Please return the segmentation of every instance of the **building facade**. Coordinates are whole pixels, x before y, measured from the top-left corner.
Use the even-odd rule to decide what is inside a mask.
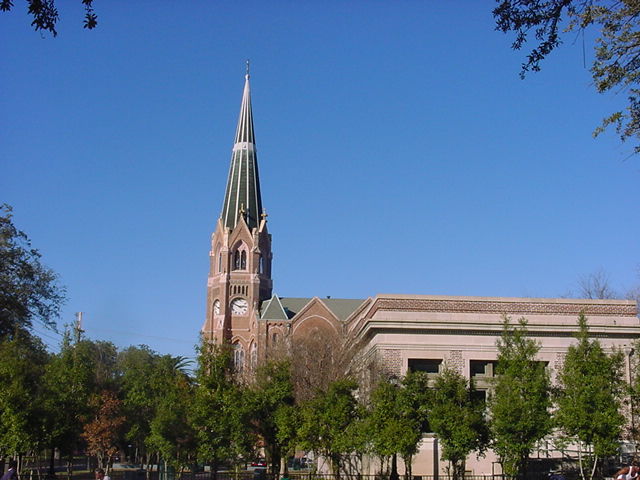
[[[388,375],[401,377],[409,370],[419,370],[436,375],[445,363],[473,380],[480,392],[489,388],[497,356],[496,342],[500,336],[504,316],[527,319],[529,335],[540,343],[539,360],[547,363],[553,380],[576,333],[578,316],[582,311],[588,316],[590,331],[607,348],[620,348],[626,355],[626,376],[630,379],[634,340],[640,338],[640,325],[635,301],[405,295],[378,295],[365,299],[299,298],[278,297],[272,294],[271,265],[272,261],[271,238],[262,206],[248,73],[247,73],[221,216],[212,235],[207,290],[206,319],[203,328],[204,337],[217,342],[226,341],[233,345],[236,364],[249,369],[280,343],[294,344],[296,340],[322,334],[349,339],[359,346],[362,355],[378,362]],[[431,475],[444,472],[445,464],[439,458],[436,438],[426,435],[413,465],[413,475]],[[468,469],[475,474],[495,473],[495,459],[490,454],[482,460],[468,459]]]

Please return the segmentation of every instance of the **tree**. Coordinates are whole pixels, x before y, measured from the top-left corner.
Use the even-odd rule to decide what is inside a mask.
[[[640,2],[633,0],[612,1],[606,0],[551,0],[542,2],[523,0],[498,0],[499,4],[493,11],[497,31],[517,33],[511,48],[520,49],[525,45],[530,34],[534,35],[539,44],[531,50],[522,66],[521,77],[530,71],[539,71],[541,61],[562,43],[561,34],[591,28],[599,29],[600,34],[595,43],[595,56],[591,71],[597,92],[624,91],[628,96],[628,104],[624,111],[616,111],[604,119],[600,127],[595,129],[594,137],[610,125],[614,125],[622,141],[633,138],[637,141],[640,137],[640,91],[638,84],[640,77],[640,40],[638,36],[638,28],[640,20]],[[635,145],[635,153],[640,152],[640,145]]]
[[[195,432],[189,420],[189,416],[193,399],[193,390],[190,379],[182,372],[167,368],[164,394],[159,399],[155,413],[150,425],[150,434],[146,440],[147,447],[157,452],[164,463],[166,472],[168,466],[179,468],[181,475],[185,467],[194,462],[195,457],[196,443]]]
[[[256,433],[263,441],[267,458],[272,472],[279,472],[280,464],[283,446],[279,441],[277,416],[279,409],[292,406],[294,402],[290,364],[288,360],[278,361],[271,360],[258,367],[255,373],[255,381],[250,390],[249,400],[253,426]]]
[[[291,355],[291,366],[295,397],[299,403],[305,403],[314,397],[319,392],[326,392],[329,385],[337,380],[355,377],[354,370],[361,366],[359,362],[355,361],[357,352],[352,339],[347,336],[338,335],[323,329],[316,329],[303,337],[294,337],[292,342]]]
[[[96,392],[95,357],[93,353],[93,342],[76,338],[72,342],[70,331],[65,331],[59,354],[54,355],[46,367],[43,379],[45,391],[43,404],[46,414],[43,418],[43,430],[46,436],[46,446],[51,449],[50,464],[50,473],[54,474],[54,449],[58,448],[62,454],[70,455],[79,447],[83,425],[92,413],[90,402],[91,396]]]
[[[489,431],[484,415],[485,404],[474,398],[474,390],[472,382],[468,382],[460,373],[446,365],[437,377],[434,385],[430,408],[430,425],[442,444],[442,458],[450,462],[453,480],[464,479],[466,459],[471,452],[482,453],[488,444]]]
[[[549,412],[551,405],[549,376],[543,363],[535,360],[540,347],[536,341],[527,337],[527,321],[523,318],[519,319],[518,326],[512,326],[509,317],[504,316],[501,338],[497,342],[498,353],[495,383],[489,400],[490,418],[490,429],[492,436],[492,447],[498,456],[504,473],[510,478],[515,478],[526,474],[528,458],[536,442],[549,433],[551,429],[551,416]]]
[[[119,432],[126,419],[121,414],[122,403],[114,392],[106,390],[99,395],[94,395],[91,400],[91,405],[95,411],[93,419],[84,425],[83,437],[87,443],[87,451],[92,455],[96,455],[98,462],[98,466],[102,468],[107,468],[111,459],[118,451],[117,442],[119,438]]]
[[[24,332],[0,343],[0,409],[0,458],[4,458],[7,454],[24,453],[39,450],[42,440],[41,420],[43,413],[42,406],[43,396],[42,379],[49,356],[40,340]]]
[[[282,467],[283,469],[283,476],[286,477],[288,473],[288,464],[287,459],[295,454],[295,450],[298,443],[298,432],[301,423],[300,414],[300,410],[297,405],[292,405],[284,404],[279,406],[275,412],[276,434],[277,441],[280,446],[283,457]]]
[[[59,16],[54,0],[27,0],[28,12],[33,18],[31,25],[36,31],[41,30],[50,32],[54,37],[57,36],[56,26]],[[84,29],[94,29],[97,25],[97,16],[94,11],[93,6],[93,0],[80,0],[85,9]],[[12,0],[0,0],[0,11],[9,12],[14,5]]]
[[[57,285],[57,274],[40,263],[40,253],[31,247],[31,243],[26,234],[15,227],[12,220],[12,208],[4,203],[0,208],[0,340],[15,335],[17,331],[27,331],[31,329],[34,321],[39,322],[48,328],[55,328],[55,319],[59,316],[60,308],[64,301],[64,289]]]
[[[150,434],[150,424],[155,415],[156,409],[164,389],[162,377],[158,372],[161,356],[145,345],[129,347],[118,354],[117,361],[117,368],[119,376],[119,382],[123,400],[123,409],[126,419],[126,423],[124,427],[126,440],[134,446],[134,457],[136,462],[146,459],[148,464],[151,460],[147,454],[145,441]]]
[[[198,350],[198,367],[196,371],[196,387],[190,415],[190,422],[196,433],[198,454],[201,459],[211,463],[212,476],[215,480],[219,464],[226,459],[236,460],[249,452],[253,444],[254,437],[250,435],[250,416],[245,404],[245,395],[241,386],[235,381],[232,357],[232,350],[228,344],[219,345],[211,343],[202,338]]]
[[[348,456],[362,448],[360,442],[363,429],[360,421],[362,413],[354,394],[357,384],[351,380],[342,379],[331,383],[325,391],[320,393],[303,405],[301,411],[301,424],[299,430],[300,447],[313,451],[330,461],[333,474],[339,479],[342,473],[343,461]]]
[[[411,377],[417,374],[408,373],[400,384],[386,379],[380,382],[371,394],[369,410],[366,420],[368,436],[372,452],[381,458],[383,465],[385,459],[391,459],[391,466],[390,479],[398,480],[397,461],[398,454],[403,458],[408,475],[411,475],[412,458],[417,452],[417,446],[422,437],[423,427],[426,422],[426,413],[428,390],[427,377],[423,376],[421,382],[416,378]],[[416,388],[419,383],[423,383],[420,388]]]
[[[624,419],[620,412],[620,394],[622,390],[622,354],[618,352],[608,355],[597,340],[590,340],[587,322],[585,314],[580,314],[578,321],[579,330],[577,335],[578,343],[569,347],[562,369],[559,374],[559,392],[557,403],[556,421],[564,433],[577,440],[580,449],[579,453],[580,469],[583,480],[593,478],[597,470],[599,459],[614,454],[617,450]]]
[[[588,299],[613,299],[618,297],[610,285],[608,273],[601,269],[600,270],[585,276],[579,280],[580,297]]]

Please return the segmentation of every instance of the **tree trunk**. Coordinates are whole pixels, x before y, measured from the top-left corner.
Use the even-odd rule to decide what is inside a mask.
[[[339,455],[335,454],[331,454],[331,466],[336,480],[340,480],[341,476],[340,469],[340,462]]]
[[[55,447],[52,446],[51,449],[50,458],[49,471],[49,475],[51,478],[55,478]]]
[[[399,477],[397,467],[397,453],[394,453],[391,458],[391,470],[389,478],[389,480],[399,480]]]
[[[218,460],[217,456],[216,455],[213,459],[211,466],[211,479],[213,480],[217,480]]]
[[[412,478],[412,461],[413,457],[412,455],[404,456],[403,454],[403,459],[405,466],[405,480],[411,480]]]
[[[73,453],[70,453],[68,458],[67,461],[67,478],[70,480],[71,480],[73,471]]]

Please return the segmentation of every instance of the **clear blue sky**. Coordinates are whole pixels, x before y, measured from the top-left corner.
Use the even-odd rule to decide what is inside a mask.
[[[327,2],[96,1],[99,26],[95,31],[83,30],[81,0],[58,1],[61,18],[57,39],[33,31],[21,0],[10,13],[0,13],[0,193],[0,200],[14,205],[14,223],[27,233],[69,290],[62,323],[71,322],[75,311],[84,311],[87,335],[123,346],[145,343],[160,352],[191,356],[203,321],[210,235],[220,212],[242,90],[245,59],[251,58],[253,103],[264,205],[268,212],[274,252],[274,291],[281,296],[327,296],[362,299],[380,293],[555,297],[575,290],[578,278],[601,268],[608,272],[613,287],[623,292],[639,283],[640,247],[640,160],[611,132],[594,141],[590,134],[603,116],[625,103],[624,93],[604,97],[595,93],[588,73],[593,41],[585,37],[585,60],[581,37],[572,38],[543,65],[543,71],[520,81],[517,73],[526,53],[510,51],[511,38],[493,30],[492,2],[379,1]],[[59,335],[46,331],[45,342],[54,345]]]

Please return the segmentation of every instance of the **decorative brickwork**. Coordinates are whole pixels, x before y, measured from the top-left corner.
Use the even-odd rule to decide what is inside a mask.
[[[461,350],[452,350],[446,362],[449,367],[462,375],[464,374],[464,362]]]
[[[399,350],[394,350],[386,349],[381,352],[382,369],[389,375],[397,377],[399,378],[402,374],[402,359]]]
[[[621,304],[566,302],[521,301],[477,300],[445,299],[428,299],[378,298],[375,303],[369,315],[374,315],[378,310],[385,311],[412,311],[458,313],[491,313],[506,314],[577,315],[583,312],[590,316],[623,316],[634,317],[637,313],[635,304]]]
[[[566,352],[558,352],[552,366],[551,373],[551,381],[554,385],[557,381],[557,377],[563,366],[566,355]]]

